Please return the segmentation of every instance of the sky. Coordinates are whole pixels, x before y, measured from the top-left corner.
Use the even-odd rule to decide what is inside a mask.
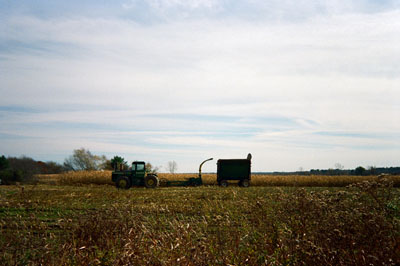
[[[166,172],[168,161],[176,161],[180,172],[197,172],[199,163],[213,156],[214,162],[205,164],[202,171],[216,171],[216,160],[224,158],[245,158],[249,152],[253,155],[252,171],[289,171],[333,168],[337,162],[349,170],[358,166],[400,166],[400,1],[356,0],[343,1],[213,0],[122,0],[110,1],[98,0],[60,1],[0,0],[0,153],[9,156],[28,156],[38,160],[63,162],[74,150],[83,147],[98,155],[123,156],[127,161],[144,160]]]

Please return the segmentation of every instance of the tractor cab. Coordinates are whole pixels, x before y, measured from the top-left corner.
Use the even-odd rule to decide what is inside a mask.
[[[145,174],[145,162],[143,161],[136,161],[132,163],[132,165],[131,172],[132,176],[139,178],[144,178]]]

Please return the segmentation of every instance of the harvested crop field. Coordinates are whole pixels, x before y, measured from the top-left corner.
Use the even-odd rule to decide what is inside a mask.
[[[330,265],[344,264],[349,265],[394,265],[400,263],[400,190],[392,187],[392,183],[386,180],[380,181],[367,181],[348,187],[315,188],[254,186],[249,188],[241,188],[234,186],[223,188],[211,185],[199,187],[173,187],[152,189],[138,188],[119,190],[110,185],[78,184],[80,185],[42,184],[23,186],[0,186],[0,264],[5,265],[72,265],[243,265],[280,265],[284,264],[301,265],[319,264]]]
[[[354,183],[366,181],[375,181],[381,178],[374,176],[356,176],[344,175],[334,176],[312,175],[263,175],[253,174],[251,182],[251,186],[288,186],[311,187],[344,187]],[[111,180],[111,171],[79,171],[75,172],[67,172],[62,174],[48,175],[39,175],[39,183],[52,184],[73,185],[96,184],[114,184]],[[175,180],[183,180],[190,177],[197,177],[198,174],[184,174],[180,173],[176,174],[160,173],[158,175],[160,179]],[[216,178],[216,174],[206,174],[208,173],[202,175],[203,183],[206,185],[217,185]],[[384,178],[391,181],[395,187],[400,187],[400,175],[388,175]]]

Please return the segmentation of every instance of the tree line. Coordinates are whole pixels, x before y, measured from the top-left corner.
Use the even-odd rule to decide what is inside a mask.
[[[334,168],[326,169],[312,169],[308,171],[303,171],[303,170],[291,172],[256,172],[252,174],[276,175],[318,175],[335,176],[346,175],[363,176],[374,175],[385,174],[400,175],[400,167],[373,167],[371,166],[366,168],[359,166],[354,169],[332,169]]]
[[[38,161],[26,156],[16,157],[5,157],[3,154],[0,158],[0,184],[11,184],[17,182],[33,182],[35,179],[35,175],[40,174],[56,174],[65,171],[65,168],[60,164],[56,162],[50,161],[46,162]]]
[[[9,184],[17,182],[35,182],[35,176],[39,174],[57,174],[68,171],[91,170],[112,170],[111,160],[107,159],[104,155],[100,156],[92,154],[89,150],[83,148],[74,150],[72,155],[65,159],[63,164],[52,161],[42,162],[44,161],[37,161],[32,158],[27,156],[15,157],[5,157],[3,154],[0,158],[0,184]]]
[[[0,158],[0,184],[13,184],[17,182],[35,182],[35,176],[39,174],[57,174],[69,171],[81,171],[85,170],[89,171],[96,170],[111,170],[119,168],[125,169],[129,169],[129,166],[123,157],[115,156],[109,160],[105,155],[96,155],[84,148],[74,149],[72,154],[64,160],[63,164],[52,161],[42,162],[44,161],[37,161],[27,156],[15,157],[5,157],[3,154]],[[160,167],[153,166],[150,162],[146,162],[146,172],[152,173],[159,172]],[[168,168],[172,172],[176,171],[177,167],[176,162],[169,162]]]

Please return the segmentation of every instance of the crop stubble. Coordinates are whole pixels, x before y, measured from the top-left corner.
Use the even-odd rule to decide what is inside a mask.
[[[224,189],[214,186],[207,186],[192,188],[161,188],[155,189],[135,188],[128,190],[119,190],[109,185],[86,185],[82,182],[77,182],[78,186],[43,184],[22,187],[18,186],[0,186],[0,264],[9,265],[21,264],[46,265],[74,264],[137,265],[244,265],[318,264],[335,265],[398,264],[400,260],[399,199],[400,191],[386,180],[364,182],[344,188],[304,188],[297,186],[284,188],[261,186],[244,189],[234,186]]]

